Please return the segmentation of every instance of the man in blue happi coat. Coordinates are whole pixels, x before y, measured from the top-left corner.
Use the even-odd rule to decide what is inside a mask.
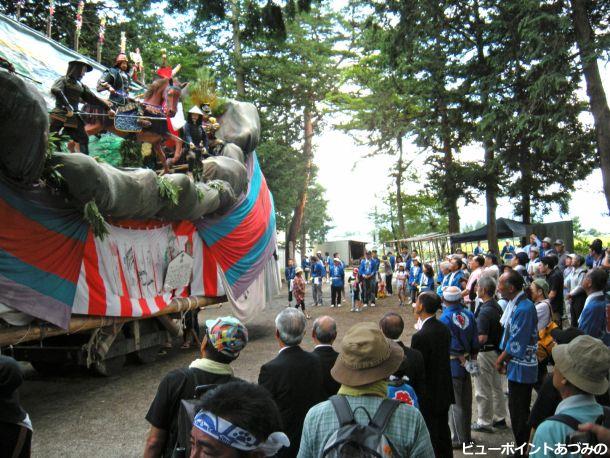
[[[443,292],[443,302],[445,307],[439,320],[448,327],[451,333],[450,360],[455,403],[451,405],[449,416],[453,449],[462,449],[463,445],[471,443],[472,389],[470,371],[477,365],[472,363],[476,360],[479,349],[478,334],[476,320],[472,312],[463,306],[461,291],[457,286],[448,286]]]
[[[535,306],[527,297],[524,292],[524,277],[515,270],[510,270],[499,277],[498,289],[503,299],[509,301],[506,308],[507,321],[502,320],[504,324],[504,332],[500,347],[502,351],[496,362],[496,369],[501,373],[507,373],[509,394],[508,401],[509,413],[515,441],[516,456],[527,456],[527,445],[520,447],[529,441],[530,430],[528,424],[530,409],[532,389],[537,380],[538,364],[536,355],[538,338],[537,325],[538,321]]]
[[[586,334],[601,340],[608,346],[610,346],[610,334],[606,329],[607,325],[606,314],[606,301],[604,296],[604,292],[608,278],[607,272],[601,268],[594,268],[587,273],[583,281],[582,286],[587,294],[584,307],[578,320],[578,327]]]
[[[374,264],[372,259],[372,255],[371,251],[366,251],[365,258],[361,260],[359,271],[359,276],[364,280],[363,284],[362,297],[362,302],[365,307],[369,305],[375,306],[375,293],[373,289],[373,278],[375,273],[374,268]]]

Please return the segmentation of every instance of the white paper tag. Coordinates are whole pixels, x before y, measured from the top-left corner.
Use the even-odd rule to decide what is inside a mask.
[[[181,252],[169,263],[166,274],[164,284],[164,289],[167,291],[178,289],[188,285],[190,281],[193,267],[193,258],[184,252]]]

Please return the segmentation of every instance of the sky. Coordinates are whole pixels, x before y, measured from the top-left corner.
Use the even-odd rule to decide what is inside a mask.
[[[326,188],[329,214],[335,227],[329,233],[327,239],[334,240],[345,238],[346,233],[351,238],[369,242],[373,240],[372,234],[373,226],[369,215],[375,211],[375,207],[382,208],[381,199],[394,187],[388,175],[395,159],[390,156],[378,156],[374,158],[362,158],[371,151],[365,146],[359,145],[348,134],[332,129],[333,120],[329,119],[325,131],[315,139],[315,161],[319,169],[318,174],[319,183]],[[597,169],[586,179],[576,184],[576,190],[572,195],[568,213],[564,215],[560,214],[557,208],[544,218],[544,222],[552,222],[579,217],[582,226],[586,229],[594,228],[603,233],[610,232],[610,218],[602,188],[601,170]],[[476,203],[467,205],[462,201],[458,201],[461,226],[467,224],[472,225],[479,221],[486,222],[484,194],[482,194]],[[482,161],[483,153],[481,149],[474,147],[467,147],[456,157],[466,161]],[[514,218],[513,207],[509,199],[503,198],[498,201],[497,217]],[[606,93],[610,97],[610,63],[599,62]],[[418,148],[405,142],[404,150],[409,161],[416,153]],[[411,167],[415,170],[423,170],[424,155],[420,155]],[[423,186],[407,182],[404,186],[407,190],[415,191]],[[580,96],[586,100],[586,92],[582,86]],[[589,118],[585,122],[592,122]]]

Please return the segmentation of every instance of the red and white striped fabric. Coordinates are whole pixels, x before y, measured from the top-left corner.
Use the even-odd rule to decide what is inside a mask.
[[[135,222],[122,222],[109,225],[109,235],[101,240],[89,232],[85,247],[85,251],[72,312],[78,314],[103,316],[134,317],[151,315],[165,308],[173,297],[193,295],[219,296],[224,294],[224,290],[220,282],[217,264],[212,260],[205,265],[203,243],[193,225],[189,221],[175,224],[152,221],[147,223]],[[164,277],[169,263],[183,250],[193,256],[193,278],[190,286],[178,291],[167,292],[163,290]]]

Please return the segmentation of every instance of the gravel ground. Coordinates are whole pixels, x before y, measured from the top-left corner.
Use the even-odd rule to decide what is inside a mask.
[[[194,349],[186,350],[174,349],[153,363],[145,365],[127,364],[119,376],[105,378],[93,376],[87,371],[77,369],[60,377],[42,377],[27,365],[27,379],[21,390],[21,399],[32,420],[35,430],[33,438],[33,457],[132,457],[141,456],[149,425],[144,418],[159,382],[166,373],[172,369],[188,365],[199,353]],[[249,381],[256,382],[260,366],[275,356],[278,348],[274,338],[273,316],[287,304],[282,294],[267,309],[248,324],[251,340],[248,346],[234,365],[237,376]],[[346,302],[341,308],[317,307],[308,309],[312,318],[325,314],[335,317],[338,323],[338,343],[350,326],[361,321],[378,321],[383,314],[389,311],[401,312],[407,324],[402,339],[409,344],[414,322],[410,307],[400,309],[396,297],[379,300],[376,308],[368,308],[362,314],[351,313]],[[509,429],[492,434],[473,434],[474,441],[481,445],[495,447],[513,440]],[[210,307],[201,312],[200,321],[230,313],[230,307],[226,304],[220,307]],[[313,344],[308,329],[303,345],[306,350],[313,350]],[[329,287],[325,285],[325,304],[329,303]],[[499,452],[490,452],[485,456],[500,456]],[[466,456],[459,451],[455,456]],[[311,297],[308,290],[308,304]]]

